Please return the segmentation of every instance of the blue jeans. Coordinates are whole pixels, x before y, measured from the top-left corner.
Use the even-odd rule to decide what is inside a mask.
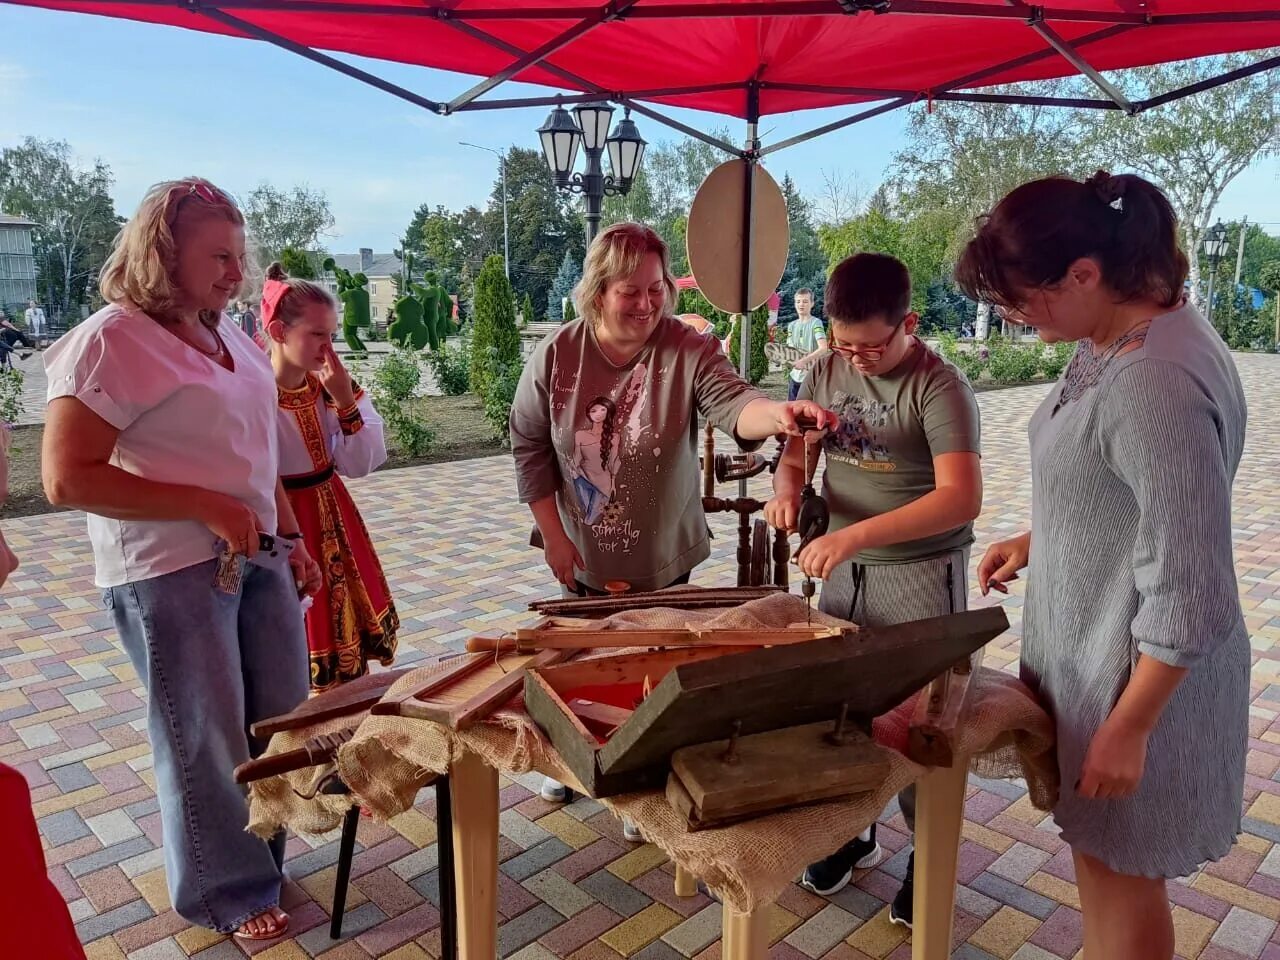
[[[266,748],[248,735],[251,723],[292,710],[308,697],[309,673],[305,628],[296,589],[287,570],[246,566],[240,595],[228,595],[214,588],[215,560],[169,574],[108,589],[104,596],[125,649],[148,694],[148,732],[153,750],[168,886],[174,910],[189,922],[227,933],[279,902],[284,845],[283,832],[268,843],[247,832],[248,814],[245,791],[233,781],[233,769]]]
[[[584,514],[584,522],[588,525],[593,525],[598,522],[608,502],[608,497],[582,475],[574,479],[574,487],[579,499],[580,506]]]
[[[794,401],[797,399],[800,389],[803,384],[803,381],[797,381],[792,378],[788,377],[788,401]]]

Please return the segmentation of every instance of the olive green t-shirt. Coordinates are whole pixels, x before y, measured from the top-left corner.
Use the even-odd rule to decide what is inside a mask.
[[[825,466],[822,492],[831,509],[833,531],[906,505],[935,489],[934,456],[956,452],[980,453],[980,416],[971,386],[961,371],[916,339],[909,355],[887,375],[865,377],[844,358],[832,353],[819,358],[801,388],[799,398],[813,400],[841,416],[841,428],[824,439]],[[864,551],[854,559],[863,564],[894,564],[925,559],[974,542],[971,523],[931,537]]]
[[[703,336],[673,317],[663,317],[642,350],[628,364],[616,365],[601,352],[589,323],[581,319],[563,325],[539,344],[523,371],[510,414],[510,433],[520,501],[528,504],[555,493],[561,522],[586,564],[578,579],[597,590],[610,580],[626,581],[635,591],[666,587],[710,555],[709,535],[701,500],[696,439],[698,413],[731,436],[744,406],[764,395],[737,376],[717,339]]]

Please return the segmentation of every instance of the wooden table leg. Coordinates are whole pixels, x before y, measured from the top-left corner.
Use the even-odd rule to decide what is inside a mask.
[[[458,949],[461,960],[492,960],[496,955],[497,919],[498,819],[498,798],[497,771],[486,764],[478,755],[468,752],[452,763],[449,771],[456,884]]]
[[[917,782],[917,810],[915,830],[914,921],[912,936],[912,960],[947,960],[951,955],[956,879],[969,761],[967,757],[956,757],[953,767],[934,769]]]
[[[674,882],[676,897],[689,898],[697,895],[697,878],[677,863]]]
[[[726,904],[722,907],[722,960],[766,960],[769,951],[767,913],[769,905],[763,905],[746,914],[739,913]]]

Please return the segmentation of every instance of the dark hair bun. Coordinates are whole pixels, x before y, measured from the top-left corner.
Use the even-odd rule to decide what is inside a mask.
[[[266,278],[271,280],[282,281],[288,279],[288,275],[280,262],[277,261],[270,264],[266,271]]]

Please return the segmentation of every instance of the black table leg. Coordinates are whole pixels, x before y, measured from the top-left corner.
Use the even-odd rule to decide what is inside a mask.
[[[334,891],[330,933],[331,939],[340,939],[352,865],[357,829],[360,816],[360,806],[353,804],[344,817]]]
[[[451,800],[451,793],[448,777],[441,775],[435,783],[439,888],[440,892],[441,934],[441,960],[457,960],[457,912]]]

